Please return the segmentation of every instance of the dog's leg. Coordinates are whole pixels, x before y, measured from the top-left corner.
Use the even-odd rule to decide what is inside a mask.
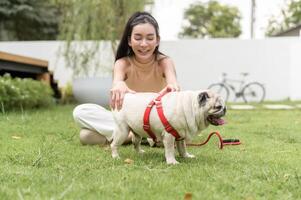
[[[139,135],[135,133],[134,132],[132,139],[133,145],[134,143],[134,148],[137,152],[141,154],[145,152],[142,148],[141,150],[141,143],[142,137]]]
[[[186,149],[186,144],[185,140],[180,140],[182,141],[176,141],[176,146],[180,156],[186,158],[194,158],[195,156],[193,155],[188,153]]]
[[[110,146],[111,146],[112,153],[112,157],[115,158],[120,158],[117,150],[118,146],[119,146],[127,139],[129,132],[129,126],[128,128],[127,124],[119,124],[119,126],[116,126],[116,127],[113,134],[113,140]]]
[[[163,142],[165,150],[165,156],[167,164],[178,164],[178,162],[175,158],[175,148],[174,146],[175,140],[174,136],[173,136],[167,132],[165,130],[163,133]]]

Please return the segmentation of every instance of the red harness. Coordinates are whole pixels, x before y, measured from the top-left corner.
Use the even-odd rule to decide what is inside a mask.
[[[154,105],[156,105],[156,109],[159,117],[166,131],[171,134],[175,137],[177,141],[185,139],[179,135],[179,134],[171,125],[166,118],[163,111],[161,99],[164,95],[171,91],[172,90],[168,89],[153,100],[149,103],[144,113],[143,122],[144,123],[143,128],[153,140],[156,144],[158,142],[157,139],[156,135],[152,132],[149,119],[150,113]]]

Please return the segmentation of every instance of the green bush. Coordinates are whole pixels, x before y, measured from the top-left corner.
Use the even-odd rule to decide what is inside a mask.
[[[45,84],[45,83],[27,78],[23,79],[19,78],[13,78],[8,74],[3,75],[5,76],[0,77],[0,108],[2,112],[9,110],[13,110],[33,108],[44,107],[49,106],[55,104],[52,96],[53,92],[49,85]]]
[[[74,97],[73,92],[73,88],[71,83],[69,81],[64,87],[60,88],[61,93],[62,95],[60,100],[59,103],[64,104],[68,104],[77,103]]]

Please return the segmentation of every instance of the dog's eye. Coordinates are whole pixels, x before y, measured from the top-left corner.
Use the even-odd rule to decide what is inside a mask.
[[[207,100],[209,97],[208,93],[207,92],[203,92],[199,94],[198,97],[198,101],[200,106],[204,106],[205,105]]]
[[[223,108],[220,104],[219,106],[215,106],[215,109],[220,110]]]

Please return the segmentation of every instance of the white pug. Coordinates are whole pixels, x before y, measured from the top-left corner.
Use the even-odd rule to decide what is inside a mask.
[[[163,96],[161,101],[165,116],[174,129],[185,139],[180,141],[175,141],[175,137],[166,131],[160,120],[155,105],[150,114],[150,121],[151,129],[156,135],[158,141],[163,141],[165,152],[165,156],[167,164],[176,164],[178,163],[175,158],[175,142],[179,153],[183,157],[195,157],[186,151],[186,148],[185,140],[189,140],[194,136],[198,134],[210,124],[215,125],[221,125],[225,122],[221,118],[226,114],[226,108],[224,100],[217,94],[208,90],[201,91],[192,91],[170,92]],[[113,115],[116,122],[117,126],[114,132],[113,140],[111,144],[112,154],[112,158],[119,158],[117,147],[123,143],[127,137],[130,130],[134,133],[133,141],[134,147],[139,153],[145,152],[140,148],[140,144],[142,137],[150,137],[143,129],[143,118],[145,110],[151,100],[157,97],[158,93],[140,93],[132,94],[128,93],[125,96],[122,108],[120,111],[114,110]]]

